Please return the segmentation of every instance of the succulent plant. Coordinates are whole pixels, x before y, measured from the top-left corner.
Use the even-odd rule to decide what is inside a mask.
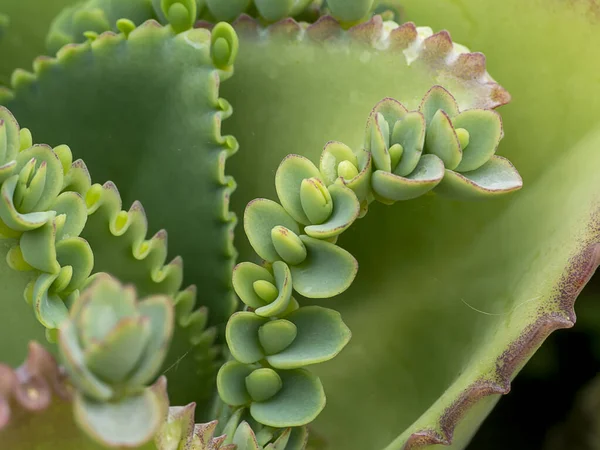
[[[441,445],[463,449],[521,368],[552,330],[574,325],[573,302],[598,265],[597,191],[598,137],[596,119],[598,34],[585,2],[462,1],[281,0],[0,0],[0,157],[0,341],[0,415],[0,441],[15,450],[125,448],[172,450],[433,449]],[[488,72],[485,56],[453,41],[449,34],[487,55],[495,79]]]

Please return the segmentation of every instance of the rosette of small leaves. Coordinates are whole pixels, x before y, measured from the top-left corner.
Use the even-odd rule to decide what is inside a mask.
[[[7,263],[13,270],[36,273],[25,292],[25,298],[32,306],[37,318],[47,329],[48,339],[54,340],[58,326],[68,315],[67,305],[73,301],[83,283],[88,279],[93,267],[93,256],[89,244],[79,236],[87,221],[87,207],[84,199],[77,191],[77,171],[71,170],[72,156],[70,149],[65,145],[52,148],[46,145],[33,145],[31,133],[26,129],[20,130],[17,122],[7,108],[0,108],[0,235],[0,239],[11,244],[7,257]]]
[[[134,446],[143,444],[152,438],[163,421],[165,403],[159,395],[147,386],[156,376],[167,353],[173,330],[174,313],[171,299],[165,296],[154,296],[138,302],[133,287],[124,287],[109,275],[99,274],[72,305],[69,316],[61,325],[59,335],[59,351],[61,359],[76,389],[73,408],[76,422],[91,436],[103,443]]]
[[[375,198],[381,202],[389,204],[418,197],[434,189],[438,193],[461,199],[474,199],[509,193],[522,187],[522,179],[512,164],[506,159],[495,154],[503,134],[501,117],[497,112],[487,109],[474,109],[459,111],[457,102],[449,92],[440,86],[435,86],[426,94],[417,111],[409,111],[399,102],[390,98],[382,100],[373,110],[369,119],[364,147],[372,153],[374,171],[371,184]]]

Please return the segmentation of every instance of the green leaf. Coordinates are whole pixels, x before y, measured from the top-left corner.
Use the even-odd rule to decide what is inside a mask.
[[[354,22],[364,18],[367,16],[374,4],[374,0],[328,0],[327,4],[331,11],[333,16],[344,22]]]
[[[259,340],[259,329],[268,322],[268,319],[259,316],[251,312],[238,312],[233,315],[227,323],[226,332],[226,337],[228,348],[234,358],[238,361],[245,364],[250,364],[255,363],[264,358],[265,354]]]
[[[278,374],[273,369],[267,368],[260,368],[255,370],[249,375],[245,379],[247,391],[254,402],[262,402],[271,398],[281,390],[282,385],[282,381]]]
[[[260,344],[266,355],[273,355],[278,354],[289,347],[297,337],[298,329],[296,325],[288,320],[284,319],[280,319],[268,322],[259,328],[258,335]]]
[[[275,278],[275,282],[278,292],[278,297],[269,304],[256,309],[255,313],[260,316],[265,317],[270,317],[279,315],[285,312],[290,306],[292,298],[292,280],[290,267],[283,262],[278,261],[273,264],[273,269]]]
[[[223,365],[219,371],[217,378],[217,386],[221,399],[227,404],[233,406],[240,406],[249,404],[251,399],[246,387],[245,381],[246,377],[252,373],[255,367],[243,364],[236,361],[230,361]]]
[[[442,161],[447,169],[455,169],[461,161],[462,157],[462,151],[458,137],[454,129],[450,116],[442,110],[438,110],[434,115],[430,123],[428,122],[425,140],[425,152],[431,154],[438,156]]]
[[[132,385],[145,385],[153,379],[166,358],[174,327],[174,312],[171,306],[171,300],[165,297],[156,296],[146,299],[137,305],[140,315],[146,318],[150,321],[149,327],[152,331],[149,337],[139,365],[135,368],[134,372],[130,374],[129,381]]]
[[[264,299],[259,296],[254,288],[254,284],[259,281],[265,281],[272,285],[275,285],[275,277],[265,268],[249,262],[242,262],[234,268],[232,280],[235,291],[244,304],[253,308],[259,308],[265,305]]]
[[[498,156],[493,156],[488,162],[474,171],[462,173],[447,170],[443,180],[436,189],[438,193],[455,198],[466,199],[482,199],[497,195],[503,195],[512,192],[521,188],[523,184],[523,180],[511,162],[505,158]]]
[[[413,111],[406,114],[404,118],[396,123],[392,131],[392,136],[391,143],[402,145],[403,151],[399,164],[392,170],[394,174],[405,177],[411,174],[415,169],[419,163],[424,146],[425,140],[426,125],[424,117],[422,113]]]
[[[251,427],[247,422],[242,422],[238,427],[235,432],[233,439],[233,444],[237,445],[237,450],[260,450],[260,447],[256,439],[254,432]]]
[[[416,167],[410,175],[406,177],[402,177],[395,174],[378,170],[372,174],[372,186],[375,193],[385,201],[393,202],[413,199],[421,196],[437,186],[442,180],[445,174],[444,165],[440,158],[434,155],[423,155],[420,159]]]
[[[127,397],[119,401],[108,403],[91,400],[79,394],[75,395],[73,409],[77,423],[98,442],[113,447],[137,447],[149,442],[154,436],[162,422],[165,408],[160,399],[151,389],[147,389],[138,395]]]
[[[247,10],[252,0],[206,0],[206,6],[214,17],[218,20],[227,21],[231,21]]]
[[[122,383],[138,363],[144,351],[151,332],[149,321],[143,317],[123,318],[114,326],[113,330],[100,341],[92,343],[85,351],[85,365],[100,378],[110,383]]]
[[[456,100],[450,92],[442,86],[436,85],[431,88],[423,98],[422,102],[419,106],[419,110],[423,115],[427,124],[431,123],[434,117],[439,110],[444,111],[450,118],[454,118],[459,112],[459,108]]]
[[[256,252],[260,257],[270,262],[280,260],[281,258],[274,245],[271,233],[272,229],[277,226],[282,226],[298,235],[300,231],[298,225],[282,206],[273,201],[265,199],[258,199],[248,204],[244,214],[244,229],[249,241]]]
[[[326,222],[318,225],[312,225],[305,227],[305,233],[313,238],[324,239],[331,238],[342,233],[350,227],[359,216],[360,209],[360,205],[356,195],[351,189],[342,185],[333,184],[328,188],[333,204],[333,210],[331,215]]]
[[[283,207],[292,218],[303,225],[309,225],[311,223],[303,208],[301,198],[301,188],[303,179],[315,178],[320,179],[320,172],[312,162],[306,158],[301,156],[292,154],[285,157],[278,167],[275,178],[275,184],[278,197]]]
[[[83,392],[88,396],[95,398],[100,401],[107,401],[112,397],[113,391],[108,385],[95,377],[85,364],[85,357],[78,341],[77,331],[74,325],[68,320],[61,328],[58,342],[61,361],[71,376],[71,380],[79,392]]]
[[[350,341],[351,334],[350,330],[343,322],[339,313],[333,310],[315,306],[307,306],[299,309],[286,317],[297,329],[297,335],[293,342],[281,352],[267,356],[267,362],[277,369],[294,369],[327,361],[335,357]]]
[[[333,244],[303,235],[299,237],[307,247],[307,259],[300,264],[290,268],[293,282],[293,287],[299,294],[309,298],[329,298],[344,292],[352,283],[358,270],[358,263],[350,253]]]
[[[459,172],[469,172],[477,169],[486,163],[495,153],[503,134],[501,117],[497,112],[489,110],[469,110],[461,113],[452,119],[455,129],[463,128],[469,133],[469,142],[467,147],[463,149],[463,157],[460,163],[455,170]]]
[[[263,18],[270,22],[275,22],[289,16],[297,0],[254,0],[256,7]]]
[[[266,401],[252,403],[250,407],[250,413],[255,420],[266,425],[281,428],[297,426],[301,426],[311,422],[323,409],[325,405],[325,397],[320,380],[314,375],[303,369],[284,371],[279,372],[282,382],[282,388],[275,396]]]

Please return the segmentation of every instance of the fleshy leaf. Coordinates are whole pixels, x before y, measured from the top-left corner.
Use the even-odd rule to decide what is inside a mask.
[[[299,309],[285,318],[297,327],[297,337],[285,350],[267,357],[267,361],[274,367],[280,369],[294,369],[330,360],[338,354],[349,342],[351,335],[350,329],[344,324],[339,313],[333,310],[315,306],[310,306]]]
[[[236,292],[244,304],[253,308],[258,308],[264,306],[265,302],[257,293],[254,287],[254,283],[258,281],[265,281],[273,285],[275,284],[275,277],[265,268],[249,262],[242,262],[235,267],[233,273],[233,285]]]
[[[351,284],[355,277],[358,270],[358,264],[352,255],[345,250],[330,243],[302,235],[300,237],[307,248],[307,258],[302,264],[290,267],[294,289],[300,294],[309,298],[326,298],[335,296],[345,291]]]
[[[100,443],[107,444],[111,446],[133,447],[140,446],[151,440],[162,422],[165,408],[161,398],[151,390],[147,390],[142,393],[116,402],[107,403],[94,401],[77,394],[75,397],[73,406],[75,417],[79,425]]]
[[[434,188],[441,182],[445,174],[444,165],[440,158],[435,155],[428,154],[421,157],[416,167],[408,177],[402,177],[392,173],[381,171],[375,171],[372,175],[372,186],[375,193],[385,201],[393,202],[407,200],[417,198]]]
[[[298,222],[304,225],[308,225],[311,223],[303,209],[300,195],[302,180],[310,178],[320,178],[320,172],[312,162],[304,157],[297,155],[289,155],[282,161],[277,170],[275,178],[275,184],[278,197],[284,209]]]
[[[281,428],[299,426],[309,423],[321,412],[325,405],[325,395],[319,378],[303,369],[284,371],[279,372],[282,382],[282,388],[275,396],[265,402],[251,403],[250,412],[254,419],[266,425]]]
[[[523,184],[522,178],[511,163],[505,158],[498,156],[493,156],[488,162],[474,171],[462,173],[455,172],[447,169],[443,181],[436,187],[436,192],[445,195],[456,198],[467,199],[480,199],[492,196],[506,194],[512,192],[521,188]]]
[[[253,248],[260,257],[271,262],[276,261],[281,259],[272,241],[271,230],[277,226],[282,226],[299,235],[300,230],[296,222],[281,205],[273,201],[265,199],[258,199],[248,204],[244,214],[244,229]]]
[[[392,143],[397,143],[401,145],[403,149],[402,156],[399,163],[391,172],[404,177],[410,175],[415,169],[419,163],[424,146],[425,138],[426,125],[424,117],[420,112],[408,112],[404,118],[396,123],[392,131]]]
[[[256,309],[255,313],[260,316],[266,317],[270,317],[282,314],[290,306],[290,302],[292,298],[292,280],[290,267],[282,261],[278,261],[273,264],[273,268],[276,286],[278,290],[278,296],[274,301],[269,304]]]
[[[494,111],[488,110],[468,110],[461,113],[452,119],[455,129],[462,128],[466,130],[469,134],[469,143],[467,147],[463,149],[463,156],[460,164],[456,167],[456,171],[461,172],[467,172],[475,170],[485,164],[495,153],[503,134],[501,116]]]
[[[419,107],[419,110],[423,115],[427,124],[431,123],[435,115],[440,110],[444,111],[451,119],[459,113],[458,105],[453,95],[446,89],[441,86],[437,85],[430,89],[424,97]]]
[[[454,129],[450,116],[442,110],[438,110],[434,115],[430,123],[428,123],[425,141],[425,152],[438,156],[442,161],[447,169],[455,169],[461,161],[462,157],[462,151],[458,137]]]
[[[317,225],[312,225],[305,227],[305,233],[313,238],[324,239],[331,238],[342,233],[352,225],[359,215],[360,209],[360,205],[356,195],[351,189],[342,185],[338,185],[334,184],[328,188],[330,192],[333,203],[333,210],[330,218],[324,223]]]
[[[266,355],[274,355],[279,353],[288,348],[294,341],[297,336],[298,330],[296,324],[285,319],[280,319],[278,320],[270,321],[263,325],[258,331],[259,342]]]
[[[246,378],[246,387],[250,396],[254,402],[262,402],[271,398],[281,390],[282,385],[282,381],[278,374],[273,369],[267,368],[260,368],[255,370],[249,375]]]
[[[229,350],[234,358],[244,364],[252,364],[266,357],[259,341],[259,329],[268,322],[268,319],[259,316],[251,312],[238,312],[233,315],[228,322],[226,330],[226,337]]]
[[[334,17],[344,22],[354,22],[364,18],[367,16],[374,4],[374,0],[328,0],[328,5]]]
[[[246,377],[252,373],[255,367],[243,364],[236,361],[230,361],[221,367],[217,377],[217,385],[219,394],[224,402],[232,406],[239,406],[249,404],[251,400],[246,387],[245,382]]]

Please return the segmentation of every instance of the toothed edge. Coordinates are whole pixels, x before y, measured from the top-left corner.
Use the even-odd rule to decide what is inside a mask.
[[[39,344],[35,342],[30,342],[28,355],[23,365],[16,369],[0,364],[0,430],[11,425],[11,417],[21,411],[37,413],[48,408],[54,399],[69,401],[71,397],[71,392],[65,372],[58,366],[54,358]]]
[[[232,24],[241,37],[265,40],[270,37],[287,38],[293,41],[309,41],[319,43],[336,42],[327,49],[342,51],[352,45],[363,45],[381,52],[394,52],[400,54],[408,65],[423,64],[452,78],[484,87],[487,91],[486,100],[476,107],[486,109],[495,108],[508,103],[511,98],[508,92],[493,79],[486,69],[486,60],[483,54],[471,51],[464,46],[453,42],[450,33],[446,31],[435,33],[428,27],[418,27],[411,22],[400,25],[391,21],[385,21],[378,15],[347,30],[332,16],[322,16],[314,24],[299,23],[289,18],[264,27],[255,19],[247,15],[242,15]]]
[[[496,371],[492,376],[492,381],[485,379],[478,380],[467,389],[445,410],[438,423],[439,429],[424,429],[413,432],[408,438],[402,448],[404,450],[417,450],[433,445],[452,446],[455,429],[467,412],[479,401],[491,395],[503,395],[509,393],[511,388],[511,381],[532,354],[553,331],[574,326],[576,317],[574,309],[575,301],[584,287],[600,265],[600,218],[600,211],[597,210],[590,229],[592,236],[580,252],[571,258],[569,267],[554,289],[554,301],[559,307],[559,312],[547,312],[543,314],[521,334],[521,336],[508,347],[497,360]]]
[[[88,169],[82,160],[76,160],[65,174],[64,189],[69,188],[81,194],[87,201],[90,195],[95,194],[94,202],[88,205],[88,215],[103,214],[107,215],[107,227],[112,236],[132,239],[132,256],[139,261],[152,262],[149,277],[159,291],[171,295],[175,300],[177,326],[181,328],[186,339],[194,348],[194,359],[202,362],[196,374],[210,384],[219,365],[217,359],[220,354],[220,348],[215,346],[217,332],[215,328],[207,328],[208,309],[204,308],[193,311],[197,295],[195,285],[182,290],[183,262],[179,256],[167,264],[167,232],[163,229],[147,240],[148,222],[141,202],[134,202],[128,212],[122,210],[122,200],[115,184],[109,181],[103,185],[92,185]],[[215,183],[222,187],[222,209],[217,211],[216,220],[224,225],[225,232],[228,237],[222,256],[229,261],[229,267],[223,277],[224,288],[229,292],[228,301],[232,314],[237,303],[229,275],[232,271],[237,253],[233,241],[237,217],[230,209],[230,197],[236,187],[234,178],[225,174],[226,160],[238,150],[238,144],[234,136],[221,136],[221,122],[232,115],[232,107],[226,100],[218,97],[220,82],[232,74],[215,68],[212,77],[212,87],[208,88],[215,93],[213,119],[214,145],[221,147]],[[33,73],[17,70],[11,90],[5,88],[0,94],[0,101],[15,98],[21,89],[27,89],[48,71],[82,53],[92,53],[97,49],[116,44],[123,40],[144,39],[149,35],[158,33],[173,39],[186,39],[186,32],[176,35],[170,27],[164,27],[155,20],[148,20],[126,35],[107,31],[99,35],[93,40],[77,44],[67,44],[58,51],[55,57],[41,56],[33,62]],[[127,219],[124,225],[117,229],[116,220],[121,215],[126,215]],[[203,64],[213,65],[210,54]],[[88,283],[94,274],[84,284]]]

